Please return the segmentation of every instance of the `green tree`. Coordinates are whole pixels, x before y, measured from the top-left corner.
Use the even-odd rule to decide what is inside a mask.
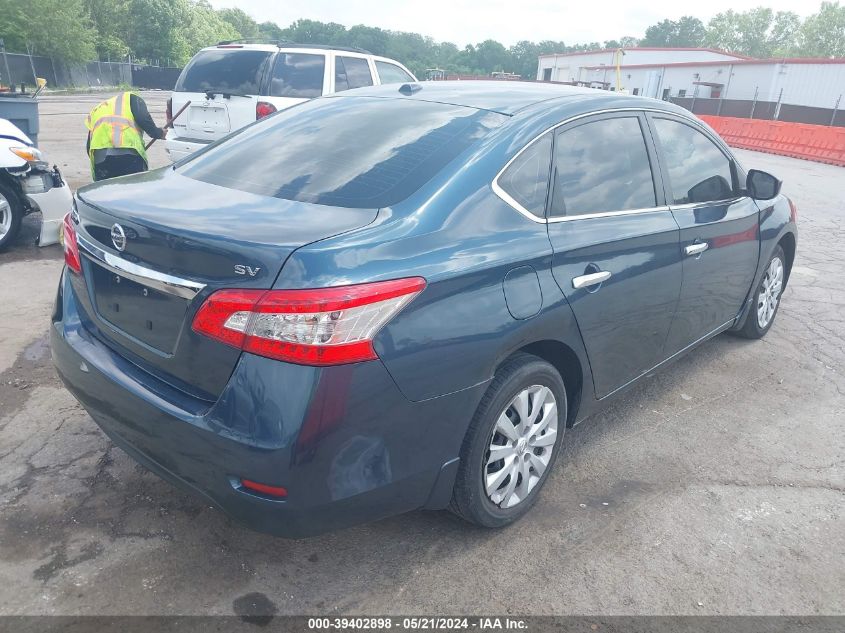
[[[704,45],[707,33],[703,23],[697,18],[690,16],[684,16],[677,20],[666,19],[647,28],[643,39],[639,41],[639,46],[652,47],[700,47]]]
[[[346,38],[346,29],[343,25],[335,23],[325,23],[313,20],[304,19],[300,19],[291,24],[288,28],[283,30],[284,38],[299,43],[307,43],[327,45],[344,45]]]
[[[33,0],[23,3],[18,0],[0,0],[0,37],[4,38],[7,50],[25,52],[29,50],[37,54],[62,58],[71,61],[82,61],[94,59],[96,55],[96,33],[83,4],[82,0]]]
[[[183,39],[180,32],[185,26],[190,12],[195,7],[186,0],[129,0],[125,39],[135,59],[152,63],[173,61],[181,57],[181,46]]]
[[[240,37],[240,33],[216,11],[210,5],[206,0],[199,0],[189,11],[186,25],[179,32],[177,42],[173,52],[173,64],[184,65],[201,48],[213,45],[221,41],[236,39]]]
[[[85,10],[96,32],[96,46],[98,58],[104,60],[125,60],[130,51],[125,39],[128,28],[129,20],[128,16],[129,6],[128,0],[84,0]]]
[[[845,57],[845,6],[841,6],[838,2],[822,2],[821,7],[818,13],[810,16],[805,20],[800,30],[800,39],[801,53],[808,56],[823,57]]]
[[[538,57],[540,54],[540,46],[533,42],[524,40],[516,43],[508,51],[510,62],[511,71],[518,74],[524,79],[535,79],[538,66]]]
[[[510,60],[507,49],[502,44],[497,41],[488,39],[482,42],[475,47],[475,54],[477,67],[484,74],[489,74],[494,71],[511,71],[508,67]]]
[[[759,7],[743,12],[737,12],[730,10],[718,14],[708,23],[707,36],[708,44],[717,48],[759,58],[768,58],[793,52],[799,29],[800,18],[792,12],[780,12],[776,14],[769,8]]]
[[[284,33],[283,29],[273,22],[266,21],[258,25],[258,31],[259,37],[271,40],[284,40]]]
[[[240,35],[240,38],[255,38],[259,36],[259,25],[249,15],[239,8],[226,8],[218,11],[217,13],[220,18],[232,26],[235,31]]]
[[[361,25],[357,25],[350,28],[346,34],[346,45],[363,49],[377,55],[386,55],[390,33],[379,28]]]

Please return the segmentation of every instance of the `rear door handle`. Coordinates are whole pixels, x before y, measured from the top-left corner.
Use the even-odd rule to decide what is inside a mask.
[[[705,242],[691,244],[684,247],[684,251],[685,255],[689,256],[693,256],[701,254],[709,248],[709,243]]]
[[[579,289],[599,284],[609,279],[613,274],[609,271],[601,271],[595,273],[587,274],[573,278],[572,281],[572,285],[574,289]]]

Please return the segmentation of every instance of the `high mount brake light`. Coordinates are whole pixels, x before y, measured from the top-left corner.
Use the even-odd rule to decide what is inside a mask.
[[[276,112],[277,111],[276,107],[272,104],[264,101],[259,101],[256,105],[256,120],[260,119]]]
[[[305,365],[325,366],[372,360],[378,358],[371,342],[379,330],[426,287],[424,278],[414,277],[381,282],[317,289],[295,290],[220,290],[210,295],[195,315],[192,330],[229,345],[257,355]]]
[[[66,265],[73,271],[77,273],[81,273],[81,261],[78,246],[75,227],[70,213],[65,215],[63,222],[63,245]]]

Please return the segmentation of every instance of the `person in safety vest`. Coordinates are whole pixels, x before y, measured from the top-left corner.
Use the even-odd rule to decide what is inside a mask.
[[[156,126],[143,99],[137,94],[130,92],[124,92],[97,105],[90,113],[85,121],[88,131],[87,152],[90,158],[93,179],[97,181],[118,176],[146,171],[148,164],[142,133],[146,132],[152,139],[163,139],[167,131]]]

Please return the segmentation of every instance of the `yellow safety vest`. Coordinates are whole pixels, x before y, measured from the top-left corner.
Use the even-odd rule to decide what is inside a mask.
[[[130,148],[138,152],[146,163],[147,157],[141,130],[137,125],[131,110],[130,102],[131,92],[124,92],[101,103],[92,110],[86,119],[86,126],[90,133],[89,157],[91,162],[92,174],[94,170],[94,150],[113,148]]]

